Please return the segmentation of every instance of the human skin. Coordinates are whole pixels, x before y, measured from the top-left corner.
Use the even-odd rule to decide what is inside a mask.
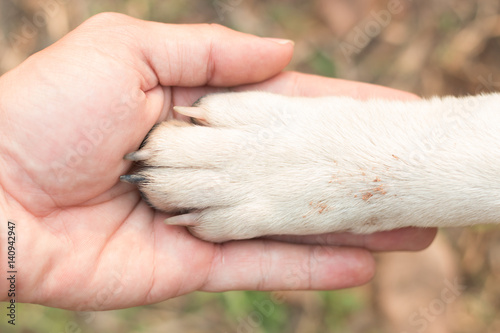
[[[281,237],[215,244],[198,240],[183,228],[164,224],[166,214],[152,209],[143,201],[133,186],[119,182],[119,176],[125,174],[132,164],[122,158],[126,153],[136,150],[151,127],[157,122],[173,117],[172,106],[189,105],[203,94],[230,87],[235,90],[258,89],[293,95],[313,95],[342,94],[356,97],[417,98],[410,94],[376,86],[294,73],[280,73],[292,57],[293,45],[239,33],[217,25],[171,25],[142,21],[122,15],[106,13],[95,16],[53,45],[34,55],[0,78],[0,213],[1,247],[0,272],[7,273],[7,220],[16,221],[16,301],[82,311],[115,309],[154,303],[198,290],[216,292],[231,290],[339,289],[367,283],[374,275],[375,265],[371,251],[420,250],[429,245],[435,235],[435,229],[406,229],[370,235],[338,234],[289,238]],[[0,278],[0,290],[9,290],[8,280]],[[8,301],[7,293],[2,291],[0,300]]]

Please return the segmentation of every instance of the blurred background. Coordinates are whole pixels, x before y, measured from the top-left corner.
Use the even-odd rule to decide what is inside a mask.
[[[0,0],[0,75],[14,67],[32,54],[55,42],[92,15],[105,11],[119,12],[143,19],[172,23],[218,23],[237,30],[262,36],[292,39],[296,42],[294,58],[287,69],[327,76],[373,83],[409,91],[424,96],[453,94],[457,95],[496,91],[500,90],[500,2],[496,0],[419,0],[283,0],[277,1],[243,0]],[[196,293],[149,306],[107,312],[79,313],[26,304],[19,307],[17,325],[14,330],[3,318],[0,322],[0,332],[257,332],[340,332],[344,333],[407,332],[500,332],[500,254],[500,228],[482,226],[473,228],[443,230],[429,249],[419,253],[399,253],[377,254],[378,271],[374,280],[366,286],[342,291],[265,293],[261,292]]]

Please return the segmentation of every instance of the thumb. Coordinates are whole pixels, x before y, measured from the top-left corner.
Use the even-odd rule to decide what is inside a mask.
[[[251,35],[238,32],[216,24],[184,25],[168,25],[150,22],[145,22],[144,31],[155,32],[144,46],[143,52],[147,60],[155,71],[162,85],[171,86],[199,86],[203,85],[222,86],[232,86],[246,83],[263,81],[279,73],[290,62],[293,51],[293,43],[289,41],[261,38]]]
[[[86,27],[98,32],[109,31],[119,32],[117,38],[125,40],[129,51],[134,53],[134,58],[142,60],[143,66],[136,66],[146,78],[147,84],[146,90],[154,87],[159,83],[164,86],[177,86],[190,87],[207,85],[216,86],[231,86],[262,81],[279,73],[290,62],[293,52],[293,42],[285,40],[279,40],[271,38],[263,38],[235,31],[216,24],[201,24],[179,25],[143,21],[120,14],[112,13],[103,13],[95,16],[87,21]]]

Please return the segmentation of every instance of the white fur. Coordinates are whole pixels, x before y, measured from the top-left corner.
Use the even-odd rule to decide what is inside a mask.
[[[403,102],[383,100],[360,101],[346,97],[305,98],[280,96],[262,92],[210,94],[197,102],[207,126],[186,125],[175,122],[163,122],[151,133],[141,153],[146,166],[138,173],[147,179],[138,186],[151,204],[162,211],[195,211],[191,232],[209,241],[249,238],[272,234],[313,234],[337,231],[367,233],[410,226],[427,227],[460,226],[500,222],[500,94],[458,98],[451,97]]]

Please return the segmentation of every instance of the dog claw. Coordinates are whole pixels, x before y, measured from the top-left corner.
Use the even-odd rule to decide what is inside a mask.
[[[205,112],[204,108],[198,107],[190,107],[178,106],[174,106],[173,110],[180,114],[190,117],[193,122],[205,125],[206,123],[207,125],[206,120],[204,116]]]
[[[120,176],[120,180],[127,183],[134,184],[140,183],[146,181],[146,179],[144,176],[134,175],[122,175],[124,176]]]
[[[141,161],[146,160],[149,156],[149,155],[146,151],[142,150],[139,150],[125,155],[124,158],[125,160],[134,161]]]
[[[186,226],[188,227],[197,225],[196,221],[200,214],[196,213],[189,213],[187,214],[178,215],[165,219],[164,223],[168,225]]]

